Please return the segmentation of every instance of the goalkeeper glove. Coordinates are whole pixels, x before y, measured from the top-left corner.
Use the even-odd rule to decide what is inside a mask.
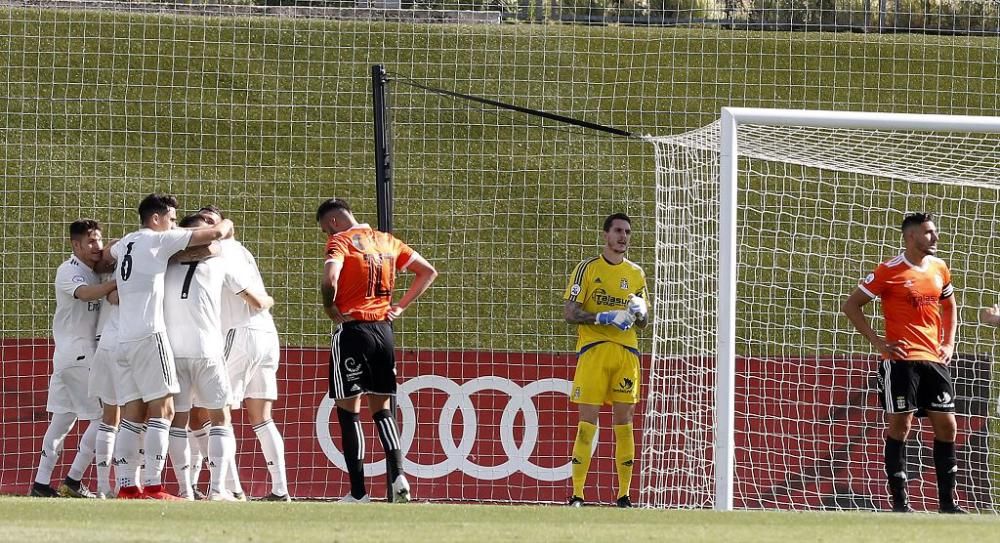
[[[626,330],[630,328],[634,322],[635,318],[630,312],[623,310],[612,310],[610,311],[606,311],[596,314],[595,324],[606,325],[612,325],[622,330]]]
[[[648,314],[648,306],[646,301],[642,298],[633,294],[628,296],[627,310],[639,320],[644,320]]]

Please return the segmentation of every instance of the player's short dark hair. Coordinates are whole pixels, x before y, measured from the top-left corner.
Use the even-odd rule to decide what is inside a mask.
[[[86,218],[81,218],[71,223],[69,227],[70,239],[77,239],[88,236],[93,231],[101,231],[101,227],[98,221]]]
[[[603,224],[603,232],[609,232],[611,228],[613,221],[618,220],[623,220],[631,225],[631,219],[624,213],[614,213],[606,218]]]
[[[203,213],[210,213],[218,215],[223,221],[226,217],[220,208],[214,205],[207,205],[202,207],[198,211],[199,215]]]
[[[331,198],[321,203],[316,213],[316,221],[320,222],[323,216],[332,211],[337,210],[342,210],[347,212],[351,212],[351,209],[347,201],[339,198]]]
[[[170,207],[177,209],[178,203],[174,196],[162,193],[154,193],[145,197],[139,204],[138,211],[140,218],[140,223],[144,225],[154,214],[162,214],[166,213]]]
[[[201,213],[197,213],[186,216],[179,221],[178,226],[185,228],[191,227],[200,225],[199,223],[203,224],[207,224],[206,220]]]
[[[905,232],[909,228],[913,226],[917,226],[934,220],[932,213],[915,212],[906,214],[902,222],[901,230]]]

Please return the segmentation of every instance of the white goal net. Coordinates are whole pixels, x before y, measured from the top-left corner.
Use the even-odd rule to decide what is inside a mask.
[[[995,127],[972,133],[956,119],[951,130],[836,128],[739,123],[735,213],[729,216],[719,204],[726,201],[720,185],[720,122],[681,135],[654,139],[658,167],[655,307],[658,311],[643,454],[643,501],[662,506],[727,508],[717,501],[717,484],[729,476],[715,446],[728,414],[733,426],[732,507],[755,509],[885,509],[888,504],[882,457],[884,424],[876,393],[876,352],[840,312],[841,303],[871,270],[902,251],[900,224],[905,212],[932,212],[942,234],[938,253],[951,267],[959,311],[957,356],[951,367],[957,393],[959,498],[976,510],[993,510],[998,456],[991,451],[996,420],[993,367],[996,339],[994,329],[978,323],[978,309],[998,302],[995,227],[1000,191],[1000,146]],[[908,443],[911,500],[918,509],[937,510],[937,500],[929,423],[920,418]],[[732,313],[727,307],[720,269],[720,214],[735,221],[735,293]],[[715,387],[726,366],[723,353],[716,369],[719,313],[732,319],[735,373],[730,401]],[[877,302],[865,307],[877,331],[882,325]]]

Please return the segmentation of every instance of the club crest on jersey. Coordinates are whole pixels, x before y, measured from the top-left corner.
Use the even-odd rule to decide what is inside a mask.
[[[629,286],[628,280],[626,278],[622,278],[620,284],[620,288],[623,290],[628,290]]]
[[[873,282],[875,279],[874,273],[870,273],[865,277],[864,282],[865,284],[869,284]]]
[[[581,290],[581,289],[580,285],[576,284],[574,284],[571,288],[570,293],[572,296],[576,296],[580,294]]]

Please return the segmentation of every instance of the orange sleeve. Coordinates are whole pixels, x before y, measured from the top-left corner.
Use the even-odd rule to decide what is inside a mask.
[[[397,255],[396,262],[396,270],[404,270],[409,264],[415,252],[412,248],[397,238],[393,238],[395,242],[395,251]]]
[[[940,299],[945,299],[954,295],[954,288],[951,282],[952,280],[950,270],[947,265],[942,262],[941,265],[941,273],[943,282],[942,291]]]
[[[859,285],[861,289],[874,298],[880,297],[886,286],[886,281],[888,277],[888,267],[881,263],[875,270],[864,278]]]
[[[332,261],[343,262],[347,251],[347,247],[345,239],[341,236],[333,235],[329,235],[325,253],[326,261]]]

